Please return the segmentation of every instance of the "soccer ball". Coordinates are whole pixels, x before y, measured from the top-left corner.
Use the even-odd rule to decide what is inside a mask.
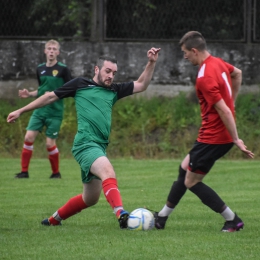
[[[130,213],[127,224],[128,225],[128,229],[133,230],[142,230],[144,231],[149,230],[154,228],[154,217],[152,213],[148,210],[143,208],[139,208],[137,209],[136,209]]]

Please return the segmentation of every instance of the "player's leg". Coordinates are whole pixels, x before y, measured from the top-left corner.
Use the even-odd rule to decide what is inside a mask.
[[[205,184],[202,181],[206,174],[207,173],[204,174],[200,173],[200,174],[192,172],[189,170],[187,170],[185,182],[186,187],[197,196],[201,199],[202,202],[214,211],[218,213],[222,212],[225,208],[225,204],[215,191]],[[233,216],[230,217],[234,217],[234,214]]]
[[[216,161],[230,150],[233,144],[211,145],[199,143],[195,149],[190,152],[190,163],[186,175],[185,182],[185,186],[192,192],[199,197],[203,204],[207,206],[217,213],[221,214],[225,218],[226,222],[222,230],[228,232],[236,231],[242,228],[244,224],[240,218],[231,210],[219,196],[215,191],[201,181],[210,170]]]
[[[27,131],[24,139],[24,143],[22,152],[21,157],[21,167],[22,169],[20,174],[16,174],[15,178],[26,178],[30,177],[28,172],[30,160],[32,156],[33,150],[33,144],[39,132],[41,132],[44,125],[44,123],[41,118],[38,117],[33,114],[30,118],[28,125],[26,129]]]
[[[102,187],[107,200],[113,209],[118,219],[121,228],[126,228],[127,226],[128,212],[124,211],[123,207],[120,193],[117,186],[117,182],[114,170],[111,164],[107,158],[105,153],[106,145],[99,144],[92,142],[78,145],[74,145],[72,152],[75,158],[81,167],[82,181],[84,185],[87,183],[91,183],[90,188],[84,189],[83,194],[83,198],[79,195],[74,199],[73,203],[81,204],[82,209],[83,208],[91,205],[87,204],[94,203],[98,202],[97,194],[100,194],[101,188]],[[56,222],[56,224],[54,222],[50,223],[56,216],[56,220],[59,221],[56,215],[51,220],[47,219],[43,220],[41,224],[48,225],[56,225],[60,223],[60,222]],[[87,191],[91,191],[91,189],[96,190],[96,194],[92,198],[91,192],[85,192]],[[84,203],[83,205],[82,200]]]
[[[186,192],[187,189],[184,183],[189,160],[189,155],[187,155],[182,162],[179,168],[179,173],[178,177],[176,181],[174,181],[169,193],[166,203],[163,208],[159,212],[155,212],[154,214],[155,220],[155,227],[158,229],[164,229],[167,220],[169,215],[171,214],[174,209],[178,204],[180,200]]]
[[[243,228],[244,223],[242,221],[225,203],[214,190],[202,182],[202,178],[201,174],[198,174],[191,172],[188,169],[187,174],[187,178],[185,182],[186,185],[189,190],[195,194],[202,202],[204,204],[210,208],[217,213],[221,214],[226,221],[222,229],[222,231],[226,232],[230,232],[237,231]]]
[[[61,221],[66,219],[80,212],[84,209],[85,209],[94,205],[98,202],[102,188],[101,181],[98,179],[93,178],[89,183],[83,183],[83,193],[78,195],[71,198],[48,219],[44,219],[42,222],[43,225],[60,225]]]
[[[82,170],[82,182],[86,183],[92,178],[99,178],[102,182],[102,187],[105,197],[115,213],[118,219],[121,228],[126,228],[127,226],[128,212],[124,210],[120,193],[118,188],[116,176],[114,169],[110,162],[106,156],[106,144],[100,144],[93,142],[83,144],[79,145],[74,145],[72,151],[75,158],[80,165]]]
[[[104,194],[108,202],[112,208],[116,216],[117,217],[121,228],[127,228],[127,220],[129,215],[127,211],[124,210],[122,201],[119,189],[118,188],[116,176],[114,169],[112,165],[106,156],[103,156],[96,159],[91,166],[90,170],[92,174],[93,174],[99,178],[100,178],[102,182],[102,186]]]
[[[52,139],[48,137],[46,137],[46,148],[48,152],[48,156],[50,163],[52,171],[50,178],[61,178],[61,176],[59,168],[59,151],[56,144],[56,139]]]
[[[29,176],[29,175],[28,171],[30,162],[33,152],[33,144],[39,132],[37,131],[27,130],[24,138],[24,142],[22,151],[21,156],[21,172],[15,175],[15,178],[28,178]]]
[[[52,173],[49,178],[61,178],[60,170],[59,169],[59,152],[58,148],[56,144],[56,140],[58,136],[62,120],[61,118],[48,118],[45,120],[46,130],[46,148],[48,153],[48,157],[51,165]]]

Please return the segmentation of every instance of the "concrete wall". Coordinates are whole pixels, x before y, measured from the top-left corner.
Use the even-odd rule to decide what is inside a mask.
[[[156,67],[153,79],[149,88],[143,95],[148,97],[155,95],[172,96],[177,94],[181,91],[192,91],[196,76],[197,68],[192,66],[189,62],[183,59],[181,51],[177,43],[159,42],[106,42],[102,43],[82,42],[61,42],[61,48],[60,61],[68,65],[71,70],[74,77],[80,76],[89,77],[93,77],[93,71],[96,59],[101,55],[108,55],[116,57],[118,61],[118,72],[115,81],[119,82],[137,79],[147,63],[146,51],[152,47],[162,47]],[[35,73],[37,65],[45,61],[45,57],[43,51],[45,42],[37,41],[0,41],[0,98],[16,98],[18,89],[26,88],[33,89],[37,88],[37,83]],[[208,43],[208,49],[212,55],[218,56],[231,63],[243,70],[243,89],[246,91],[258,91],[260,79],[260,45],[248,45],[240,43]]]

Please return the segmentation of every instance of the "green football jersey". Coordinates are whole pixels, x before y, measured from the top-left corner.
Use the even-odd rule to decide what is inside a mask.
[[[91,80],[84,78],[76,78],[67,83],[62,87],[53,92],[61,99],[68,97],[74,97],[77,115],[78,125],[78,130],[74,140],[74,145],[80,145],[92,141],[100,143],[108,144],[111,129],[112,109],[117,100],[126,96],[133,94],[134,83],[130,82],[118,84],[112,84],[110,88],[100,86]]]
[[[38,89],[38,93],[37,97],[43,96],[46,92],[50,92],[55,90],[60,87],[65,83],[71,80],[72,79],[70,71],[67,67],[67,66],[61,63],[62,62],[57,62],[54,66],[51,67],[47,67],[45,63],[38,65],[37,70],[37,77],[39,85]],[[57,101],[44,107],[40,108],[34,110],[33,114],[42,117],[55,117],[62,118],[63,116],[63,100],[59,100]]]

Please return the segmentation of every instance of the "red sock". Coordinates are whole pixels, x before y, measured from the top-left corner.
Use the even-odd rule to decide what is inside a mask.
[[[31,157],[32,157],[33,149],[33,143],[31,142],[24,142],[24,143],[21,156],[21,171],[24,172],[28,172],[29,165]]]
[[[117,182],[118,181],[114,178],[108,178],[102,182],[103,191],[106,198],[112,208],[113,209],[117,207],[122,207],[122,201],[120,193],[118,189]]]
[[[49,219],[50,224],[53,225],[59,225],[60,223],[60,221],[58,221],[55,219],[54,218],[52,215]]]
[[[84,209],[88,207],[85,203],[82,198],[82,194],[80,194],[76,196],[68,200],[68,201],[65,205],[58,209],[58,211],[57,211],[61,219],[64,220],[80,212]]]
[[[47,148],[49,155],[49,159],[51,166],[53,175],[54,174],[59,173],[59,151],[56,145],[50,148]]]

